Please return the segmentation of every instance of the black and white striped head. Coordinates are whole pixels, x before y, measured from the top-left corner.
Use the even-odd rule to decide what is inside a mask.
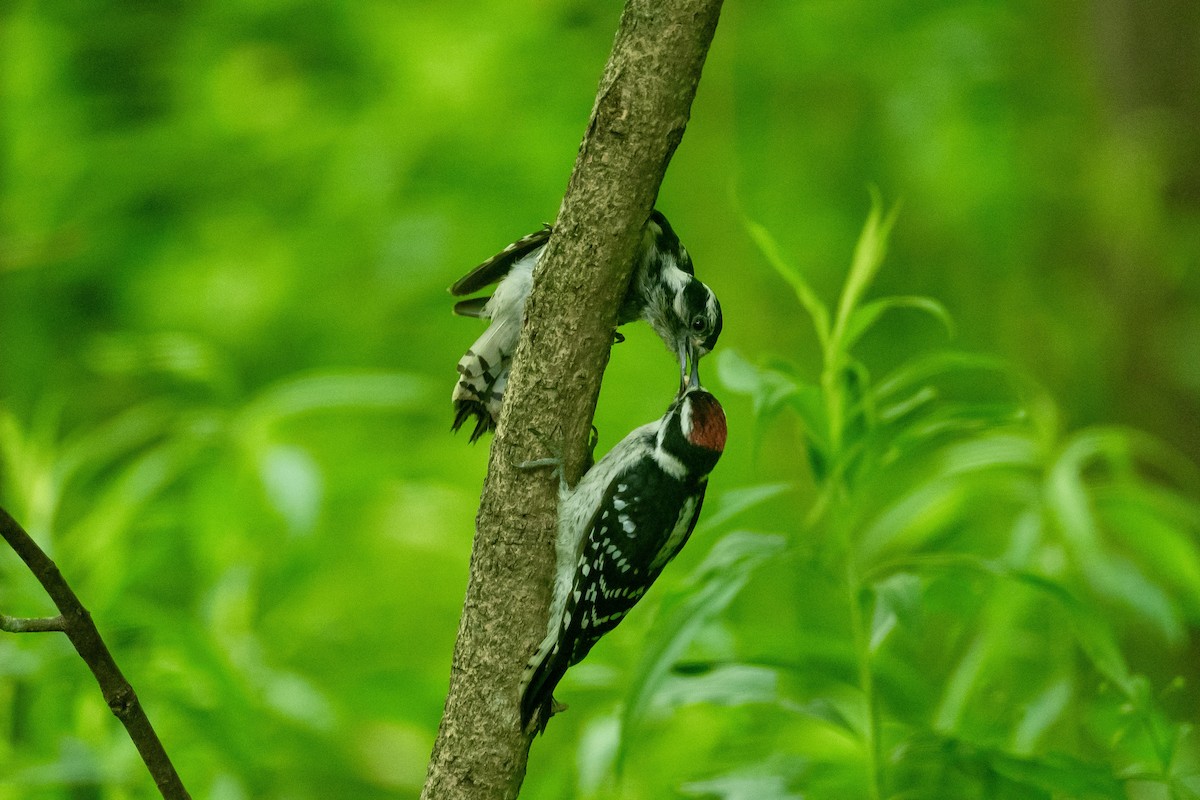
[[[653,246],[647,248],[647,255],[658,269],[648,269],[647,274],[658,285],[648,293],[651,297],[646,312],[647,320],[680,361],[681,389],[687,384],[689,371],[695,376],[698,371],[698,360],[715,348],[723,327],[721,306],[714,292],[695,276],[691,258],[663,214],[655,209],[648,222],[646,230]],[[698,378],[693,378],[693,383],[698,385]]]
[[[675,310],[680,321],[685,322],[692,347],[692,355],[697,360],[715,348],[723,327],[723,320],[721,306],[714,292],[701,281],[692,277],[675,298]]]
[[[668,409],[659,428],[653,457],[664,470],[678,479],[700,480],[707,476],[719,459],[725,446],[727,430],[723,408],[713,395],[700,387],[690,387],[680,394]]]

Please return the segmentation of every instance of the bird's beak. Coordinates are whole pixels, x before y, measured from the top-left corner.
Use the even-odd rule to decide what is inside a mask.
[[[696,351],[694,343],[689,339],[679,345],[677,354],[680,362],[680,382],[679,395],[700,387],[700,383],[698,371],[699,356]]]
[[[690,340],[686,339],[678,344],[677,355],[680,367],[680,387],[678,393],[680,395],[687,391],[688,385],[688,368],[692,351],[692,347]]]
[[[694,348],[688,348],[692,351],[690,352],[691,360],[691,368],[687,386],[688,390],[700,389],[700,380],[698,371],[698,367],[701,356]]]

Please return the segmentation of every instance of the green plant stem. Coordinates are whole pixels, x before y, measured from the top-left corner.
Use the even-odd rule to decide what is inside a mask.
[[[851,627],[858,670],[859,687],[863,696],[865,715],[863,735],[868,774],[868,795],[871,800],[879,800],[882,796],[882,751],[879,733],[880,722],[871,661],[870,642],[861,602],[862,586],[855,566],[847,537],[846,562],[846,586],[848,595]]]
[[[832,328],[824,347],[821,386],[827,414],[831,467],[828,482],[819,504],[822,509],[847,505],[844,463],[845,410],[846,406],[845,383],[842,375],[846,361],[843,344],[850,317],[854,310],[856,299],[848,282],[843,292]],[[857,664],[859,688],[863,696],[865,714],[863,736],[868,775],[868,797],[872,800],[882,800],[881,753],[879,715],[872,670],[869,633],[861,602],[863,584],[855,562],[853,542],[847,525],[837,524],[843,534],[842,543],[851,628]],[[847,513],[837,514],[838,519],[846,519]]]
[[[861,601],[864,584],[855,561],[849,528],[836,520],[845,519],[848,511],[842,487],[842,475],[839,467],[832,473],[809,513],[805,522],[809,530],[815,530],[823,517],[833,521],[842,534],[840,541],[845,573],[845,587],[860,690],[863,697],[865,715],[863,735],[868,775],[868,800],[882,800],[882,747],[879,733],[881,725],[872,666],[869,632]]]
[[[832,365],[836,356],[828,352],[825,356],[825,365],[821,377],[821,386],[828,422],[828,436],[831,464],[838,465],[842,454],[844,427],[844,397],[837,372]]]
[[[839,465],[841,458],[845,424],[844,415],[845,404],[844,385],[841,375],[845,358],[842,347],[848,317],[852,309],[842,302],[839,307],[831,333],[825,344],[820,382],[828,420],[828,434],[830,445],[830,460],[832,464]]]

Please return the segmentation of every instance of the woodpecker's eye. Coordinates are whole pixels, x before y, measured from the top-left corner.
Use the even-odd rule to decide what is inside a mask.
[[[706,329],[708,324],[706,319],[702,316],[698,315],[691,321],[691,328],[698,333],[703,333]]]

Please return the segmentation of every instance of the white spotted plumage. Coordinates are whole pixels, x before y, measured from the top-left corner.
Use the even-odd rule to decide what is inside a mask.
[[[683,393],[661,419],[638,428],[625,437],[589,471],[575,488],[560,491],[556,578],[545,637],[530,660],[521,680],[522,718],[526,724],[540,713],[541,724],[548,718],[551,693],[568,666],[581,660],[600,637],[618,624],[687,541],[699,515],[709,474],[724,446],[724,417],[715,398],[699,388]],[[703,428],[712,437],[693,442],[691,432]],[[687,436],[683,432],[683,419],[689,420]]]

